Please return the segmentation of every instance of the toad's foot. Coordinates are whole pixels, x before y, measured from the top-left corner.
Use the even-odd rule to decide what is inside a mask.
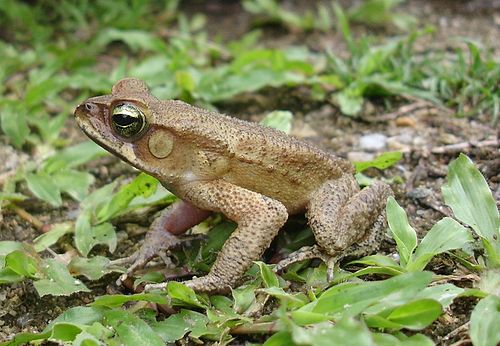
[[[113,261],[109,264],[113,266],[123,266],[132,263],[127,270],[117,281],[118,286],[136,271],[144,267],[155,255],[159,255],[181,244],[185,239],[179,239],[176,235],[184,233],[187,230],[205,219],[209,216],[210,212],[199,209],[188,203],[183,201],[178,201],[162,212],[159,217],[155,219],[146,235],[144,242],[140,249],[131,256]]]
[[[276,272],[280,272],[292,264],[298,262],[310,259],[320,259],[326,264],[327,268],[327,278],[328,282],[333,281],[333,276],[335,265],[339,260],[340,256],[331,256],[323,252],[317,244],[312,246],[307,246],[303,247],[296,251],[292,253],[282,260],[275,266],[274,271]]]

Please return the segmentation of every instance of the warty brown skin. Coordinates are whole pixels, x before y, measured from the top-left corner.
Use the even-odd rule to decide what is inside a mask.
[[[372,227],[383,212],[386,198],[393,193],[386,184],[379,183],[360,192],[353,175],[354,169],[349,162],[289,136],[277,130],[194,107],[180,101],[162,101],[152,96],[143,81],[125,78],[114,85],[112,94],[91,98],[78,106],[75,112],[77,123],[89,137],[112,153],[139,169],[158,178],[161,183],[195,211],[199,209],[220,212],[239,225],[226,242],[209,274],[185,283],[197,291],[221,292],[234,285],[256,259],[260,258],[290,214],[306,212],[321,251],[331,256],[337,256],[355,243],[367,239]],[[127,139],[120,136],[112,126],[113,108],[122,103],[132,104],[143,112],[147,120],[147,128],[137,136]],[[376,247],[372,240],[366,247]]]

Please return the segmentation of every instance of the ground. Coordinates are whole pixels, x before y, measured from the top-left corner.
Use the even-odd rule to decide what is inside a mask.
[[[498,146],[498,128],[486,117],[456,118],[449,111],[418,100],[403,105],[392,112],[383,114],[382,107],[374,101],[366,106],[366,117],[358,119],[342,115],[335,106],[314,101],[306,89],[270,88],[255,94],[245,94],[217,105],[220,111],[258,122],[268,110],[289,109],[294,115],[292,134],[354,161],[370,160],[379,152],[398,150],[403,153],[403,159],[394,167],[383,172],[384,177],[401,176],[403,183],[393,185],[397,200],[405,209],[413,226],[421,237],[438,220],[451,212],[443,203],[440,191],[450,161],[463,151],[471,158],[486,178],[498,204],[500,197],[500,158]],[[421,23],[437,27],[437,36],[431,39],[419,41],[418,50],[422,52],[438,47],[450,49],[463,45],[456,37],[465,36],[492,48],[496,57],[500,56],[500,1],[431,1],[411,0],[402,5],[403,11],[417,16]],[[117,277],[112,275],[95,282],[87,282],[93,292],[65,297],[45,297],[40,300],[30,280],[0,286],[0,339],[24,331],[41,331],[47,323],[67,308],[90,303],[94,296],[103,294]],[[250,24],[250,18],[235,1],[211,1],[205,2],[185,1],[181,6],[186,13],[203,12],[207,17],[207,28],[211,34],[231,38],[245,32]],[[439,344],[468,344],[465,325],[476,302],[476,298],[458,299],[436,322],[423,331]],[[268,27],[265,36],[266,45],[279,47],[302,42],[317,50],[328,48],[338,51],[346,50],[341,36],[321,33],[304,34],[291,32],[275,27]],[[0,240],[30,241],[40,234],[40,230],[11,210],[4,210],[0,230]],[[45,225],[70,218],[78,204],[69,200],[65,201],[62,208],[55,210],[33,198],[20,205]],[[116,159],[107,157],[88,165],[88,170],[97,176],[99,184],[110,182],[124,173],[132,177],[135,173]],[[433,260],[430,266],[433,271],[443,274],[454,274],[456,286],[471,287],[472,281],[458,265],[445,255]],[[0,143],[0,156],[5,163],[3,172],[29,158],[25,153],[15,150],[2,139]],[[123,239],[119,242],[118,255],[129,253],[141,235],[128,237],[122,229],[119,234]],[[65,125],[65,136],[76,142],[84,140],[71,117]],[[394,253],[395,245],[387,240],[381,252]],[[394,34],[391,30],[375,29],[379,38]],[[354,26],[355,35],[371,30],[365,26]],[[308,5],[307,1],[286,3],[292,8]],[[374,171],[367,174],[380,177],[380,173]]]

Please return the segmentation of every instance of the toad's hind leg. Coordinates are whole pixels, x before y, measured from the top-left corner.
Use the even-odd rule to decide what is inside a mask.
[[[378,182],[360,191],[355,179],[351,176],[346,175],[338,179],[325,182],[312,197],[307,208],[307,216],[317,244],[309,249],[302,249],[278,264],[278,271],[286,266],[299,260],[314,258],[319,258],[326,262],[328,267],[329,278],[331,279],[335,262],[347,256],[362,256],[377,250],[381,241],[382,232],[385,227],[385,205],[388,197],[393,194],[389,186],[382,182]]]
[[[389,186],[382,182],[378,182],[360,191],[354,178],[347,175],[340,179],[326,182],[312,198],[308,206],[307,215],[312,230],[319,246],[330,256],[337,256],[353,244],[363,241],[374,227],[379,216],[383,215],[387,198],[393,194]]]

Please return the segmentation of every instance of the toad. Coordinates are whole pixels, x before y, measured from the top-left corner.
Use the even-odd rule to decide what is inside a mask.
[[[318,257],[328,262],[330,266],[346,255],[364,255],[378,248],[385,225],[385,204],[392,191],[386,183],[378,182],[361,190],[354,177],[354,168],[350,162],[274,129],[195,107],[183,102],[174,100],[160,100],[153,96],[144,81],[127,77],[113,85],[111,94],[87,99],[76,108],[75,115],[78,125],[93,141],[138,169],[155,177],[180,200],[169,207],[153,222],[139,251],[125,260],[132,263],[124,277],[142,267],[161,249],[168,249],[179,243],[179,235],[209,216],[209,212],[219,212],[237,224],[237,228],[224,244],[208,274],[183,282],[198,292],[224,292],[235,286],[254,261],[259,259],[290,215],[305,212],[317,245],[298,251],[277,266],[281,268],[297,260]],[[148,288],[166,287],[163,283]]]

